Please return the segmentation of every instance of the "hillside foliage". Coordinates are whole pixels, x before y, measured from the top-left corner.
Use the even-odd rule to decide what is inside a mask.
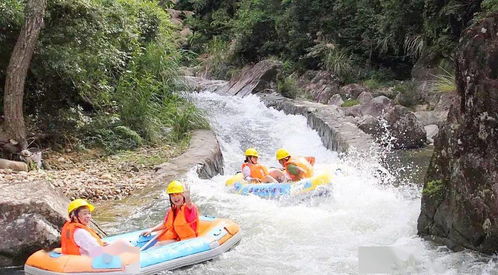
[[[406,79],[410,77],[411,68],[423,55],[425,60],[437,64],[440,60],[451,58],[463,30],[472,23],[474,18],[480,14],[497,9],[498,3],[494,0],[297,0],[179,0],[175,8],[193,11],[193,15],[188,21],[194,33],[190,41],[190,48],[199,53],[211,53],[212,41],[217,41],[216,46],[225,43],[225,68],[238,67],[270,57],[275,57],[291,65],[293,71],[302,71],[310,69],[325,69],[334,72],[347,82],[375,77],[378,71],[391,78]]]
[[[49,0],[43,28],[31,64],[26,83],[25,112],[32,135],[41,132],[38,137],[58,144],[85,146],[101,146],[110,150],[134,148],[144,143],[173,142],[179,141],[186,137],[191,129],[207,126],[193,106],[177,93],[183,88],[178,80],[179,61],[181,56],[176,40],[175,31],[168,14],[158,1],[140,0]],[[3,94],[6,68],[20,29],[24,21],[24,0],[4,0],[0,4],[0,95]]]

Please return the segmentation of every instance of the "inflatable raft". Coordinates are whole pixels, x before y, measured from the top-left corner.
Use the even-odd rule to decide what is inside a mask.
[[[26,274],[41,274],[46,275],[61,274],[84,275],[109,274],[155,274],[162,271],[169,270],[191,265],[215,258],[237,244],[241,240],[240,228],[237,224],[229,220],[201,216],[199,226],[199,237],[163,245],[153,246],[143,251],[139,251],[139,248],[129,248],[135,251],[125,251],[117,255],[104,254],[93,258],[86,256],[61,254],[59,248],[49,252],[42,250],[36,252],[28,258],[24,268]],[[143,230],[108,237],[103,240],[110,242],[117,240],[125,240],[137,247],[145,246],[154,236],[144,237],[140,236]]]
[[[296,182],[280,183],[259,183],[255,184],[244,181],[242,173],[238,173],[225,182],[225,185],[231,187],[233,192],[245,195],[253,194],[263,198],[276,198],[284,196],[290,196],[292,197],[306,195],[315,195],[319,196],[329,194],[332,182],[332,178],[331,174],[327,173],[320,174],[316,176]]]

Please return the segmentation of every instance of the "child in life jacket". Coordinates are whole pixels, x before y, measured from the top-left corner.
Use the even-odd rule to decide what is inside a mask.
[[[301,156],[292,157],[288,151],[281,148],[276,151],[276,157],[277,161],[281,164],[284,169],[283,171],[274,170],[271,174],[275,178],[280,182],[291,181],[298,181],[305,178],[309,178],[313,176],[313,166],[315,162],[315,157],[299,157]]]
[[[269,173],[268,169],[264,166],[258,163],[259,154],[254,148],[250,148],[245,151],[245,160],[242,166],[242,173],[246,181],[253,183],[259,183],[263,182],[266,183],[273,182],[277,182]]]
[[[159,236],[157,238],[159,244],[163,244],[197,237],[198,235],[199,216],[197,208],[190,200],[190,190],[181,183],[177,181],[171,181],[166,190],[169,195],[170,204],[171,206],[166,213],[164,221],[151,229],[141,234],[144,236],[149,236],[152,232],[161,231]]]
[[[63,254],[96,256],[100,254],[103,246],[106,244],[94,230],[88,226],[91,220],[91,213],[94,209],[94,206],[83,199],[76,199],[71,201],[68,207],[68,213],[70,220],[65,223],[61,231],[61,246]]]
[[[102,240],[98,233],[88,226],[92,217],[91,213],[94,209],[94,206],[84,199],[76,199],[71,201],[68,207],[69,220],[64,225],[61,231],[61,244],[62,254],[73,255],[84,255],[94,257],[100,256],[101,254],[106,253],[113,255],[117,255],[122,252],[138,253],[139,249],[132,247],[126,240],[118,240],[110,244]]]

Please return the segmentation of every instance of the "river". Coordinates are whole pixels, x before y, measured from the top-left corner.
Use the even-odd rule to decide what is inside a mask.
[[[224,174],[208,180],[199,179],[193,171],[181,179],[191,185],[193,202],[198,205],[202,214],[232,219],[240,224],[243,236],[241,241],[236,247],[214,260],[163,274],[359,274],[359,247],[387,247],[408,255],[397,268],[399,274],[496,274],[497,257],[487,257],[471,251],[452,252],[443,246],[438,246],[417,237],[417,219],[420,212],[420,185],[406,175],[408,168],[399,163],[385,169],[378,163],[391,152],[379,152],[365,157],[357,155],[343,156],[324,147],[317,133],[309,128],[304,117],[286,114],[267,107],[255,96],[248,96],[244,98],[223,96],[212,93],[190,94],[190,100],[204,112],[219,140],[224,158]],[[247,147],[254,147],[259,151],[261,163],[271,166],[279,166],[274,157],[275,149],[282,147],[297,155],[311,155],[316,157],[316,171],[328,171],[334,175],[332,196],[301,201],[291,199],[277,200],[268,200],[253,196],[243,196],[231,193],[224,187],[225,180],[238,171],[244,158],[243,153]],[[119,223],[108,227],[111,234],[154,225],[161,220],[167,207],[165,192],[156,195],[157,200],[145,204]]]

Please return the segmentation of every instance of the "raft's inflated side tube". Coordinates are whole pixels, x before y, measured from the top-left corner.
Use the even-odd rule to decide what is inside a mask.
[[[160,246],[154,246],[138,254],[128,252],[113,256],[107,254],[93,258],[87,256],[71,255],[62,255],[59,248],[51,252],[39,251],[30,256],[25,265],[25,274],[71,274],[75,275],[98,274],[154,274],[161,271],[174,269],[212,259],[226,251],[239,242],[241,237],[239,225],[229,220],[202,216],[199,225],[199,237]],[[120,239],[128,241],[135,246],[141,247],[153,237],[140,237],[142,230],[109,237],[103,240],[110,242]]]
[[[284,196],[294,196],[312,192],[321,186],[328,186],[332,184],[332,175],[329,173],[323,173],[311,178],[302,180],[297,182],[285,183],[250,183],[244,180],[242,174],[238,173],[226,181],[224,185],[231,187],[233,192],[245,195],[253,194],[265,198],[274,198]]]
[[[237,173],[237,174],[229,178],[225,183],[226,186],[232,186],[236,183],[247,183],[249,182],[245,181],[242,173]]]

